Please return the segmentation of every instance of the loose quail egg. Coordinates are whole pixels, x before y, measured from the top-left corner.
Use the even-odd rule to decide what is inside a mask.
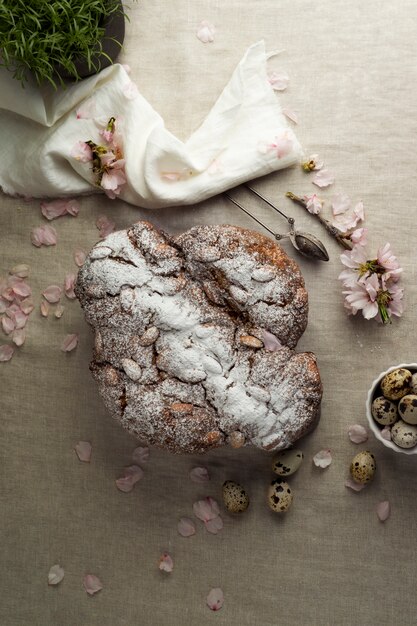
[[[245,511],[249,505],[249,498],[247,493],[241,485],[233,481],[229,480],[224,482],[222,490],[223,500],[228,511],[232,513],[240,513]]]
[[[289,449],[281,452],[276,455],[273,460],[272,467],[273,472],[280,476],[289,476],[293,474],[298,470],[302,463],[303,459],[303,454],[301,450],[295,449]]]
[[[378,396],[380,397],[375,398],[372,404],[371,410],[374,420],[380,424],[385,426],[390,425],[396,422],[398,418],[398,412],[396,404],[382,396]]]
[[[411,394],[402,397],[398,405],[398,411],[400,415],[404,421],[409,424],[417,424],[417,395]]]
[[[412,375],[412,379],[411,386],[412,392],[413,394],[417,394],[417,372],[413,374]]]
[[[398,446],[402,448],[410,448],[414,447],[417,443],[417,426],[408,424],[403,421],[404,420],[400,420],[394,424],[391,429],[391,440]]]
[[[370,451],[360,451],[353,459],[351,463],[350,472],[353,479],[356,483],[363,484],[367,484],[373,479],[376,468],[375,457]]]
[[[385,375],[381,382],[381,389],[384,396],[390,400],[397,400],[410,393],[411,389],[412,375],[410,371],[404,368],[400,368],[395,370],[394,370]]]
[[[288,511],[291,505],[293,499],[293,495],[288,483],[279,479],[275,479],[270,484],[267,494],[267,502],[269,507],[272,511],[280,513]]]

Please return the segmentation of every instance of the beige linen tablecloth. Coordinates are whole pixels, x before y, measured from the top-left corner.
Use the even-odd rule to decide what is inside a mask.
[[[155,3],[143,0],[133,7],[122,61],[130,64],[140,90],[179,138],[186,139],[208,112],[247,46],[264,37],[269,49],[286,49],[269,66],[289,72],[290,86],[281,96],[282,105],[298,112],[297,134],[308,153],[318,152],[335,175],[335,185],[319,194],[328,200],[339,191],[364,202],[372,249],[389,240],[405,269],[406,313],[389,327],[346,316],[341,297],[339,248],[310,216],[284,198],[284,192],[313,193],[312,179],[296,167],[258,181],[258,188],[296,217],[299,225],[323,239],[332,257],[328,265],[299,260],[310,295],[310,322],[298,348],[316,352],[324,386],[321,424],[301,445],[306,461],[291,481],[296,497],[288,515],[277,518],[265,505],[265,488],[271,476],[269,456],[256,450],[216,451],[204,457],[178,457],[153,449],[142,480],[129,495],[117,491],[114,481],[130,461],[136,442],[107,415],[88,370],[93,339],[76,301],[66,301],[62,320],[39,315],[40,292],[51,283],[61,284],[66,273],[75,270],[72,253],[77,246],[88,250],[97,239],[96,218],[106,214],[122,228],[143,217],[174,233],[200,223],[233,223],[252,228],[254,223],[221,197],[193,207],[147,211],[96,196],[81,198],[81,214],[54,222],[60,238],[57,247],[37,249],[30,244],[30,230],[44,222],[38,203],[0,196],[0,274],[18,263],[29,263],[37,308],[28,321],[28,340],[9,363],[0,364],[1,404],[1,523],[0,626],[193,626],[210,624],[258,626],[414,625],[417,621],[414,583],[416,576],[417,457],[392,453],[371,436],[368,443],[357,447],[346,436],[350,423],[366,424],[364,408],[367,390],[375,375],[392,364],[417,361],[415,334],[416,298],[415,249],[417,45],[417,13],[414,1],[391,2],[274,0],[182,1]],[[236,518],[222,511],[225,527],[217,536],[208,534],[197,519],[197,535],[186,540],[177,534],[177,519],[192,515],[192,503],[207,494],[221,500],[221,485],[226,478],[240,481],[250,493],[252,503],[246,515]],[[374,451],[378,466],[375,482],[359,494],[344,488],[351,456],[364,447]],[[213,21],[217,30],[215,43],[203,45],[194,34],[202,19]],[[246,200],[256,215],[280,231],[286,224],[255,200]],[[211,587],[222,587],[226,598],[221,612],[211,613],[204,602]],[[81,586],[86,572],[100,576],[104,590],[90,598]],[[92,441],[92,463],[80,464],[72,448],[78,440]],[[322,448],[331,448],[334,462],[325,471],[313,467],[312,456]],[[189,481],[189,469],[201,463],[209,469],[211,481],[204,486]],[[47,587],[47,572],[57,562],[65,568],[65,578],[57,588]],[[174,572],[164,576],[156,566],[161,552],[169,551],[175,562]],[[65,334],[80,333],[79,347],[67,355],[58,349]],[[380,500],[391,500],[392,516],[383,524],[376,519],[375,506]]]

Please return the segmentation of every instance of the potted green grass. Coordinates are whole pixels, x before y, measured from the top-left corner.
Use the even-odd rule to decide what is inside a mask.
[[[63,85],[67,79],[78,80],[99,71],[114,62],[121,48],[124,38],[126,16],[121,0],[0,0],[0,65],[13,72],[13,76],[24,84],[31,73],[39,85],[48,82],[54,86]]]

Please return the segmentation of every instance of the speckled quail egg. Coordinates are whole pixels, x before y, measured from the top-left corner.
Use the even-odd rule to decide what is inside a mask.
[[[361,451],[353,458],[350,467],[350,472],[354,481],[360,484],[367,484],[373,479],[376,468],[375,457],[370,451]]]
[[[282,476],[289,476],[293,474],[298,470],[302,463],[303,459],[303,452],[297,449],[287,449],[289,450],[284,450],[276,455],[273,460],[272,465],[272,469],[277,475]]]
[[[410,448],[414,447],[417,443],[417,426],[408,424],[402,420],[400,420],[394,424],[391,429],[391,440],[398,446],[402,448]]]
[[[249,505],[249,498],[247,493],[241,485],[231,480],[228,480],[224,482],[222,490],[223,500],[228,511],[232,513],[240,513],[246,511]]]
[[[267,494],[267,502],[269,507],[272,511],[280,513],[288,511],[291,505],[293,499],[293,495],[288,483],[279,479],[275,479],[270,483]]]
[[[381,389],[384,396],[390,400],[397,400],[410,393],[411,389],[412,375],[410,371],[404,368],[399,368],[392,371],[385,375],[381,382]]]
[[[412,374],[411,389],[413,394],[417,394],[417,372]]]
[[[398,411],[401,417],[406,423],[411,424],[417,424],[417,395],[411,394],[402,397],[398,405]]]
[[[379,396],[373,400],[371,408],[372,415],[375,421],[382,425],[386,426],[391,425],[396,422],[399,417],[397,407],[395,403],[382,396]]]

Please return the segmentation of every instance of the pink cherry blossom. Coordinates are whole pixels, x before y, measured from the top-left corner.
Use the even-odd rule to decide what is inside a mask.
[[[52,226],[46,225],[45,225],[32,229],[31,234],[31,242],[35,247],[48,246],[56,245],[57,241],[57,232]]]
[[[378,264],[386,270],[385,278],[390,278],[394,281],[398,280],[400,275],[403,271],[395,255],[393,254],[390,243],[386,243],[386,244],[380,247],[377,252],[377,258]]]
[[[120,194],[121,188],[127,181],[125,173],[123,170],[125,163],[125,159],[120,159],[110,163],[107,170],[103,174],[100,184],[105,191],[106,195],[112,199],[113,199]]]
[[[135,464],[143,464],[148,462],[150,454],[149,448],[147,447],[142,447],[140,446],[136,448],[135,449],[132,454],[132,459]]]
[[[324,449],[316,453],[313,458],[313,462],[317,467],[322,468],[326,468],[331,464],[332,460],[331,450],[329,449]]]
[[[172,557],[166,552],[160,556],[158,563],[158,566],[160,570],[167,573],[171,573],[173,571],[174,565]]]
[[[49,220],[52,220],[67,214],[71,215],[74,217],[78,216],[80,206],[77,200],[73,199],[59,199],[49,202],[41,202],[40,207],[41,207],[41,211],[44,217]]]
[[[74,251],[73,257],[75,262],[78,267],[82,267],[86,259],[86,253],[80,248],[76,248]]]
[[[77,347],[78,343],[78,334],[68,334],[63,341],[61,345],[61,350],[65,352],[69,352],[73,350]]]
[[[204,522],[211,520],[218,516],[220,512],[219,507],[217,503],[212,497],[207,497],[203,500],[198,501],[193,504],[193,510],[196,517]]]
[[[282,109],[282,113],[291,121],[295,124],[298,124],[299,122],[298,114],[293,110],[287,107],[283,108]]]
[[[307,171],[316,171],[321,170],[324,166],[324,161],[320,159],[318,154],[316,152],[315,154],[311,154],[308,158],[302,165],[304,170]]]
[[[378,293],[380,286],[377,274],[372,274],[372,275],[364,279],[363,282],[358,282],[348,291],[344,291],[346,306],[351,314],[356,315],[360,309],[365,319],[370,319],[377,316],[379,311],[377,299]]]
[[[141,467],[135,465],[131,465],[131,466],[124,468],[124,474],[114,482],[119,490],[125,493],[131,492],[135,484],[143,477],[144,473]]]
[[[70,273],[65,276],[64,285],[64,291],[67,298],[71,299],[75,299],[76,296],[74,290],[75,283],[76,279],[76,275],[72,273]]]
[[[90,462],[91,459],[92,449],[91,443],[87,441],[78,441],[74,448],[79,460],[83,462]]]
[[[92,574],[87,574],[83,580],[83,585],[85,590],[87,594],[92,595],[98,592],[103,588],[102,584],[100,580],[96,575]]]
[[[196,531],[194,523],[190,518],[189,518],[184,517],[179,520],[177,528],[178,528],[178,533],[183,537],[189,537],[195,534]]]
[[[96,221],[96,226],[99,230],[100,238],[102,239],[106,238],[109,234],[113,232],[115,228],[115,223],[106,216],[99,216]]]
[[[43,297],[50,303],[58,303],[62,295],[62,290],[59,286],[55,285],[49,285],[42,293]]]
[[[359,492],[366,487],[366,483],[364,484],[356,483],[353,479],[349,477],[345,482],[345,487],[346,487],[354,491]]]
[[[262,332],[263,336],[264,347],[266,351],[275,352],[282,349],[284,347],[276,336],[268,331],[267,332],[264,328]]]
[[[306,204],[306,209],[312,214],[319,214],[322,208],[322,203],[321,201],[316,194],[311,194],[313,195],[306,195],[302,198]]]
[[[368,229],[363,227],[355,230],[350,234],[350,238],[353,244],[363,246],[367,245],[367,241]]]
[[[348,434],[349,438],[353,443],[358,444],[365,442],[368,438],[368,431],[361,425],[356,424],[350,426],[348,430]]]
[[[208,471],[205,467],[194,467],[190,472],[190,477],[192,481],[198,483],[202,483],[206,482],[210,480],[210,477]]]
[[[390,295],[390,299],[387,305],[387,309],[390,315],[394,315],[397,317],[401,317],[403,313],[404,308],[402,300],[404,293],[404,289],[400,288],[398,285],[394,284],[386,288],[386,292]]]
[[[12,345],[6,344],[2,344],[4,345],[0,345],[0,362],[5,362],[10,361],[14,353],[15,349]]]
[[[92,161],[93,157],[93,153],[91,148],[86,142],[82,141],[78,141],[73,147],[70,152],[70,156],[76,160],[82,163],[86,163]]]
[[[215,28],[213,24],[205,20],[203,20],[199,25],[197,29],[196,35],[199,40],[204,43],[213,43],[215,36]]]
[[[377,504],[376,511],[378,518],[381,522],[384,522],[389,518],[390,514],[390,502],[388,501],[382,501]]]
[[[113,140],[114,132],[113,130],[105,129],[103,131],[103,129],[99,131],[100,136],[102,136],[105,141],[106,142],[110,144]]]
[[[334,183],[334,176],[329,170],[325,169],[320,169],[322,170],[318,171],[314,178],[312,182],[317,186],[321,188],[327,187]]]
[[[207,606],[213,611],[217,611],[221,609],[224,603],[224,596],[223,592],[221,588],[212,588],[209,593],[206,600]]]
[[[287,73],[283,72],[279,72],[273,71],[268,76],[268,81],[271,85],[274,90],[279,91],[284,91],[288,86],[289,81],[289,77]]]
[[[57,585],[63,580],[64,576],[64,570],[60,565],[56,564],[51,567],[48,574],[48,585]]]

